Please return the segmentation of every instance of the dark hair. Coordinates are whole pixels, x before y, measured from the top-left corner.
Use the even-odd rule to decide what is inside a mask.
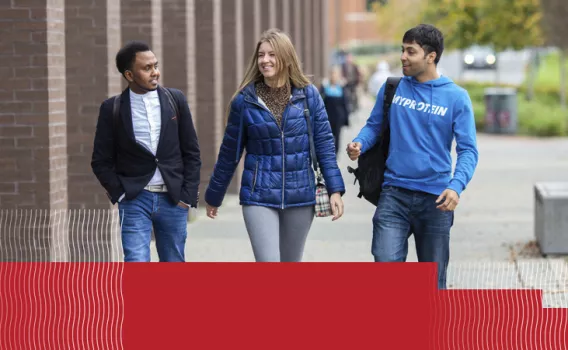
[[[403,39],[403,43],[409,44],[414,42],[424,49],[426,55],[432,52],[436,52],[435,64],[438,64],[443,52],[444,48],[444,39],[441,31],[432,25],[426,24],[422,24],[410,29],[404,34]]]
[[[132,69],[132,66],[135,61],[136,54],[139,52],[151,51],[149,46],[145,43],[140,41],[130,41],[123,47],[119,50],[116,56],[116,66],[119,72],[124,75],[125,71]]]

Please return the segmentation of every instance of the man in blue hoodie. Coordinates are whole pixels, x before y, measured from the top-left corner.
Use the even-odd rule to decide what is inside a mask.
[[[372,253],[376,262],[401,262],[407,259],[409,235],[414,234],[419,262],[436,262],[438,267],[438,288],[446,289],[446,272],[449,259],[449,237],[454,218],[454,211],[459,201],[460,196],[472,178],[478,162],[476,131],[471,101],[466,90],[458,86],[450,79],[437,73],[437,66],[443,51],[443,35],[438,29],[430,25],[420,25],[407,31],[403,38],[401,59],[404,75],[398,87],[390,109],[390,143],[382,192],[373,219]],[[378,94],[377,101],[366,124],[357,137],[347,147],[347,152],[351,160],[355,160],[378,141],[383,115],[383,97],[386,89],[383,84]],[[457,162],[453,176],[451,150],[454,137],[456,142]]]

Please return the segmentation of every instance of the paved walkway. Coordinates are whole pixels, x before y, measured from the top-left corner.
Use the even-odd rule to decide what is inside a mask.
[[[536,181],[568,181],[568,139],[558,138],[547,139],[479,134],[478,138],[480,161],[474,178],[462,196],[461,202],[457,210],[451,240],[451,260],[448,279],[450,288],[543,288],[554,292],[554,300],[548,305],[556,305],[561,298],[568,308],[568,294],[561,294],[568,290],[568,275],[564,257],[544,259],[535,253],[533,226],[533,186]],[[356,197],[357,187],[353,185],[353,176],[346,171],[347,166],[353,164],[343,152],[338,159],[347,186],[344,217],[334,223],[328,219],[316,218],[308,239],[304,260],[310,262],[369,262],[373,259],[370,253],[373,206]],[[199,210],[196,222],[190,225],[187,249],[188,261],[238,262],[254,260],[236,196],[227,196],[225,203],[220,209],[218,219],[212,220],[206,217],[203,208]],[[342,133],[342,147],[356,135],[365,122],[372,107],[372,100],[363,99],[361,110],[352,117],[352,126]],[[408,261],[416,261],[412,237]]]

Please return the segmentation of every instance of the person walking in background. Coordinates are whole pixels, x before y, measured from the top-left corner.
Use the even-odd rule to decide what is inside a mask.
[[[342,79],[340,67],[334,66],[330,71],[330,75],[329,79],[324,79],[321,86],[320,91],[328,116],[335,143],[335,153],[338,153],[340,141],[340,137],[342,128],[349,125],[348,101],[344,86],[344,82]]]
[[[241,83],[230,103],[226,129],[216,164],[205,195],[207,214],[211,219],[216,217],[243,151],[246,150],[240,193],[240,203],[256,262],[301,262],[307,236],[313,221],[316,201],[315,176],[312,166],[310,139],[309,135],[312,131],[315,151],[329,194],[334,221],[343,215],[342,195],[345,191],[342,176],[337,164],[333,144],[333,137],[324,105],[317,88],[313,86],[301,70],[297,54],[288,36],[279,30],[271,29],[263,33],[255,48]],[[308,123],[305,110],[306,105],[311,116]]]
[[[349,52],[345,53],[345,57],[344,61],[342,65],[342,74],[345,81],[345,90],[347,93],[349,104],[349,112],[353,113],[357,111],[359,107],[358,102],[358,93],[357,89],[360,83],[361,79],[361,74],[359,68],[355,63],[353,59],[353,55]]]
[[[460,196],[472,178],[478,162],[476,130],[471,100],[466,90],[460,87],[447,77],[438,75],[436,68],[442,54],[444,46],[442,32],[430,25],[420,25],[407,31],[403,38],[401,61],[404,76],[400,81],[390,109],[389,123],[390,131],[390,142],[383,187],[373,220],[372,254],[377,262],[405,262],[408,251],[408,237],[414,233],[419,262],[436,262],[438,269],[438,288],[446,289],[446,274],[450,253],[450,231],[454,221],[454,212],[459,202]],[[378,142],[383,122],[383,97],[386,91],[383,84],[368,121],[355,139],[347,147],[347,152],[351,160],[355,160]],[[457,145],[457,162],[453,176],[451,150],[454,138]]]
[[[96,177],[105,189],[112,204],[118,203],[125,262],[149,262],[151,234],[153,228],[160,262],[185,262],[185,245],[187,234],[187,220],[189,207],[197,207],[201,162],[198,140],[186,98],[180,90],[165,88],[159,85],[160,72],[155,55],[145,43],[134,41],[125,45],[116,55],[117,69],[128,82],[128,87],[118,96],[108,99],[101,104],[95,135],[91,166]]]
[[[377,69],[371,76],[368,81],[367,88],[370,95],[374,98],[376,98],[380,89],[384,84],[387,80],[392,75],[389,64],[385,61],[380,61],[377,65]]]

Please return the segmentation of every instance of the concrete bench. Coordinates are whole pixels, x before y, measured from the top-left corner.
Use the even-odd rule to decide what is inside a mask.
[[[534,188],[535,192],[535,220],[534,225],[536,239],[543,255],[554,254],[568,254],[568,182],[545,182],[535,184]]]

